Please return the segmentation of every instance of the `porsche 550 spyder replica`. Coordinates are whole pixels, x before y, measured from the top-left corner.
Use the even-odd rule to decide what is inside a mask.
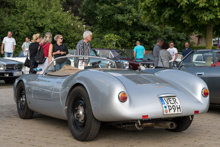
[[[14,98],[17,105],[18,116],[23,119],[28,119],[32,117],[34,112],[68,121],[69,128],[74,138],[81,141],[86,141],[94,139],[97,135],[100,128],[101,122],[106,122],[120,128],[133,127],[141,131],[144,127],[152,126],[162,127],[170,131],[180,132],[185,130],[192,124],[194,114],[204,113],[208,110],[209,104],[209,92],[206,83],[201,79],[195,76],[185,72],[176,70],[165,70],[157,72],[153,74],[149,74],[138,71],[131,71],[116,68],[116,64],[112,61],[106,58],[82,56],[66,56],[57,58],[50,63],[42,75],[34,74],[24,75],[18,78],[14,85]],[[180,83],[179,77],[182,79]]]

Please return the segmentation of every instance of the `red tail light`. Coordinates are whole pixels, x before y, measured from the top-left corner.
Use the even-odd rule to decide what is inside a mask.
[[[119,95],[119,101],[122,102],[126,102],[127,100],[127,94],[124,92],[120,92]]]
[[[205,88],[202,90],[202,95],[205,97],[209,96],[209,90]]]
[[[194,114],[199,114],[199,113],[198,109],[197,111],[194,111]]]
[[[143,114],[142,119],[148,119],[148,115],[144,115]]]

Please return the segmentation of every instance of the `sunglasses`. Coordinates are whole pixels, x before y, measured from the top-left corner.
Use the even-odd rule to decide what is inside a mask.
[[[63,40],[63,38],[59,38],[62,40]]]

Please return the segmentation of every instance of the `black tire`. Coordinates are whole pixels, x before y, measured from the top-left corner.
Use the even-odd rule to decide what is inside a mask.
[[[13,84],[15,82],[15,78],[6,78],[8,79],[4,79],[4,82],[7,84]]]
[[[193,120],[193,117],[195,116],[186,116],[184,117],[174,118],[172,121],[176,123],[177,127],[174,129],[167,129],[167,130],[175,132],[180,132],[184,131],[189,128],[189,127],[191,124]]]
[[[16,99],[17,109],[19,117],[23,119],[27,119],[32,118],[34,112],[29,109],[27,102],[26,96],[24,83],[23,82],[19,82],[16,89]]]
[[[86,141],[93,140],[97,135],[99,131],[101,122],[95,119],[94,115],[93,115],[89,98],[87,91],[81,86],[77,86],[77,87],[73,89],[70,93],[68,97],[70,99],[68,105],[68,115],[67,113],[68,119],[68,124],[71,132],[74,138],[80,141]]]

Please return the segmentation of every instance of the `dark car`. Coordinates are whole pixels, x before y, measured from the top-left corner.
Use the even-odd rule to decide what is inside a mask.
[[[183,60],[174,64],[174,68],[184,71],[188,72],[199,77],[205,81],[208,86],[210,93],[210,103],[213,104],[220,104],[220,50],[203,49],[201,50],[194,50],[185,56]],[[163,68],[159,68],[157,69],[149,70],[145,70],[142,72],[153,73],[154,73],[160,70],[164,70]],[[187,77],[184,77],[186,81],[187,79],[188,81]],[[181,77],[179,78],[184,78],[182,77]],[[192,84],[194,84],[193,81]]]
[[[177,68],[184,71],[191,73],[201,78],[207,83],[210,93],[210,103],[213,103],[220,104],[220,94],[219,90],[220,86],[220,50],[202,49],[204,50],[195,50],[191,52],[178,64],[177,63]]]
[[[8,59],[0,58],[0,80],[4,80],[6,84],[10,84],[14,83],[15,79],[21,75],[22,75],[22,73],[23,63]]]
[[[153,55],[151,54],[145,54],[144,58],[142,59],[144,60],[135,60],[131,58],[129,58],[127,54],[122,50],[116,49],[93,49],[93,51],[98,55],[96,56],[105,57],[111,59],[115,59],[119,61],[122,61],[124,63],[124,67],[127,68],[134,70],[138,70],[138,67],[139,69],[140,65],[142,65],[147,68],[151,66],[152,64],[153,66]]]

